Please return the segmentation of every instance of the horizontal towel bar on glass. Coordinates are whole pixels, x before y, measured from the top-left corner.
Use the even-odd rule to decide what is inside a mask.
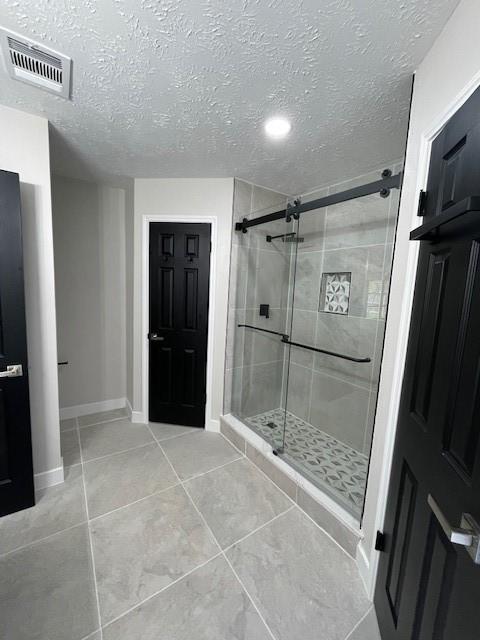
[[[244,327],[256,330],[275,335],[279,336],[283,339],[289,340],[289,336],[286,334],[279,332],[266,329],[247,324],[238,324],[238,327]]]
[[[358,363],[368,363],[372,361],[369,357],[359,358],[322,349],[310,346],[295,342],[290,341],[287,336],[287,339],[282,338],[282,342],[289,345],[328,355],[339,358]]]
[[[335,352],[314,347],[291,341],[288,334],[265,329],[251,325],[245,324],[238,324],[238,327],[244,327],[280,336],[282,343],[316,352],[346,360],[358,363],[367,363],[371,362],[371,358],[367,357],[359,358]]]

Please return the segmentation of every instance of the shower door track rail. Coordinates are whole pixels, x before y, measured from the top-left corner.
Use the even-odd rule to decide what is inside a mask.
[[[288,345],[297,347],[331,356],[350,361],[358,363],[367,363],[371,362],[371,357],[360,357],[360,358],[339,353],[314,347],[300,343],[290,341],[288,334],[286,334],[246,324],[238,324],[238,327],[244,327],[280,336],[281,338],[281,342]]]
[[[288,223],[292,217],[297,219],[303,213],[314,210],[337,204],[361,197],[378,193],[383,197],[388,197],[392,188],[400,189],[403,175],[402,171],[392,176],[391,171],[387,169],[382,172],[382,179],[362,185],[337,193],[333,194],[301,204],[298,200],[294,205],[288,206],[284,209],[252,219],[244,218],[241,222],[237,222],[234,230],[246,233],[248,228],[281,219],[286,219]]]

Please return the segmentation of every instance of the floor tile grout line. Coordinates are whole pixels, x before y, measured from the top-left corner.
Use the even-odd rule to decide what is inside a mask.
[[[334,542],[337,547],[345,554],[348,556],[349,560],[355,562],[355,558],[347,552],[345,548],[344,549],[336,539],[325,529],[319,524],[305,511],[298,504],[294,505],[325,535]]]
[[[172,469],[177,477],[179,482],[182,484],[198,478],[211,472],[217,470],[240,460],[245,457],[242,453],[236,458],[216,467],[214,467],[206,471],[184,479],[180,478],[174,466],[170,460],[168,456],[161,443],[157,441],[157,443]],[[150,426],[146,425],[149,429],[150,431]]]
[[[58,535],[72,530],[83,525],[88,524],[88,520],[84,520],[75,524],[60,530],[54,532],[48,535],[25,544],[0,554],[0,559],[2,559],[17,552],[22,551],[30,547],[36,546],[38,544],[46,541]]]
[[[361,624],[366,618],[369,614],[374,608],[373,604],[371,604],[365,613],[354,626],[345,638],[345,640],[349,640],[354,632],[358,629]]]
[[[218,547],[220,553],[223,552],[222,548],[211,528],[207,522],[205,518],[198,508],[191,496],[187,488],[185,487],[182,481],[182,487],[189,501],[200,518],[210,535],[212,539]]]
[[[121,510],[163,493],[170,490],[180,486],[181,482],[176,482],[176,483],[147,495],[140,498],[124,505],[115,508],[107,512],[94,516],[89,519],[89,522],[95,522],[103,517],[108,516]]]
[[[96,634],[100,634],[100,637],[102,637],[102,630],[100,626],[99,628],[98,628],[86,636],[84,636],[80,639],[83,640],[91,640],[91,639],[96,637]]]
[[[101,615],[99,595],[98,588],[96,567],[93,546],[93,541],[90,523],[88,502],[84,469],[83,450],[80,435],[80,429],[77,417],[77,426],[80,451],[80,456],[82,468],[82,478],[86,513],[87,517],[87,527],[90,551],[90,557],[92,565],[93,580],[94,584],[97,609],[98,621],[100,628],[100,640],[103,640],[102,618]]]
[[[109,621],[102,625],[102,630],[110,626],[133,611],[149,602],[151,600],[189,576],[198,570],[202,568],[214,560],[222,556],[222,552],[220,551],[190,570],[170,583],[136,604]]]
[[[280,513],[276,515],[263,524],[259,526],[244,536],[240,538],[234,542],[223,548],[223,551],[226,552],[230,550],[235,546],[241,543],[265,527],[266,527],[292,510],[296,506],[293,504],[286,509]]]
[[[136,450],[146,446],[156,444],[156,440],[153,440],[142,444],[134,446],[127,449],[124,449],[90,459],[84,460],[84,464],[89,464],[89,463],[107,458]]]
[[[257,605],[237,573],[229,559],[224,552],[222,554],[224,558],[241,587],[244,591],[265,627],[267,631],[273,640],[277,640],[275,636],[266,621],[258,606]]]
[[[85,417],[83,416],[79,416],[76,418],[78,427],[78,429],[82,429],[109,423],[119,421],[130,421],[129,417],[126,414],[122,417],[118,417],[106,420],[104,420],[90,424],[86,425],[80,425],[79,421],[79,417]]]
[[[164,439],[160,439],[151,431],[152,435],[158,443],[160,442],[164,442],[189,435],[192,435],[196,433],[196,430],[192,430],[195,428],[191,428],[193,429],[186,432],[187,433],[182,433],[169,436],[162,438]],[[149,426],[145,423],[141,423],[146,425],[147,426]],[[163,423],[159,423],[157,424],[161,424]]]
[[[186,478],[182,480],[181,478],[180,482],[184,483],[185,482],[189,482],[197,479],[214,471],[216,471],[241,460],[245,457],[244,456],[240,456],[236,458],[220,465],[209,470],[187,478]]]
[[[164,456],[168,464],[171,468],[174,474],[177,479],[179,484],[183,486],[182,480],[176,470],[174,466],[167,455],[160,442],[157,442],[157,444]],[[153,436],[152,430],[151,430],[149,425],[147,423],[147,427],[152,434]]]

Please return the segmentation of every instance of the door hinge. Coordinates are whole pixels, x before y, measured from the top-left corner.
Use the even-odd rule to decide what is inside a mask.
[[[419,196],[418,208],[417,212],[417,216],[422,217],[426,214],[426,209],[427,191],[421,190]]]
[[[382,552],[385,551],[385,547],[386,537],[385,533],[378,531],[377,531],[375,543],[375,550]]]

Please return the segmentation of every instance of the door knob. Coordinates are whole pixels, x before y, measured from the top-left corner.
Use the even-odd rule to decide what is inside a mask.
[[[163,336],[159,336],[158,333],[154,332],[148,334],[148,339],[151,341],[164,341],[165,338]]]
[[[23,376],[23,369],[21,364],[17,364],[15,365],[8,365],[6,371],[4,371],[0,372],[0,378],[15,377],[19,377]]]
[[[452,527],[436,502],[432,495],[429,494],[427,500],[430,507],[448,540],[454,544],[464,546],[473,560],[475,564],[480,564],[480,526],[470,514],[466,513],[462,514],[460,527]]]

